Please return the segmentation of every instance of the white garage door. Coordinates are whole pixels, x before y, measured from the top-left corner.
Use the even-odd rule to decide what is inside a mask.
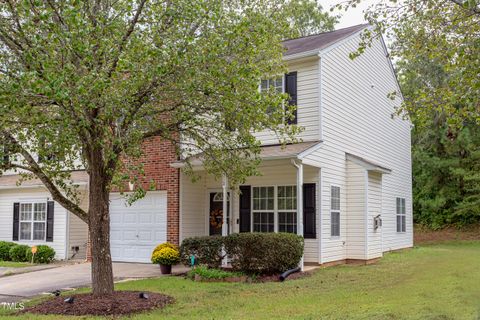
[[[144,198],[137,201],[131,206],[128,205],[123,197],[117,193],[110,194],[111,234],[111,252],[113,261],[134,262],[141,262],[150,263],[151,254],[156,245],[167,241],[167,192],[148,192]]]

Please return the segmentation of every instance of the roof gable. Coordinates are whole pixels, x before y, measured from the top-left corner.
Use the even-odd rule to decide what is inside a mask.
[[[308,36],[300,38],[283,41],[283,44],[286,49],[285,56],[295,55],[296,54],[313,51],[319,51],[328,47],[339,41],[344,39],[360,31],[368,26],[368,24],[362,24],[329,32],[313,35]]]

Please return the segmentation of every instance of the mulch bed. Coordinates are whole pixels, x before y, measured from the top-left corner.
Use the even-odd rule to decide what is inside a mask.
[[[156,293],[146,292],[148,299],[140,298],[140,292],[132,291],[117,291],[112,295],[99,298],[90,293],[86,294],[81,294],[71,295],[75,298],[73,303],[67,303],[64,301],[69,296],[62,296],[51,299],[26,309],[21,312],[26,313],[42,314],[46,315],[50,314],[82,316],[86,315],[103,316],[115,316],[133,314],[158,308],[162,308],[175,301],[172,297]]]
[[[444,241],[461,240],[480,240],[480,226],[473,226],[466,228],[462,229],[458,229],[453,227],[449,227],[444,229],[438,230],[431,230],[417,226],[414,231],[414,244],[423,244],[440,242]]]

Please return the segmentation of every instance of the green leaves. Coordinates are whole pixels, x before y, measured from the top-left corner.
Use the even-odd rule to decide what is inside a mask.
[[[284,74],[282,37],[290,32],[287,11],[290,1],[244,0],[221,1],[211,0],[161,2],[139,1],[68,1],[59,2],[41,1],[22,1],[20,6],[9,6],[7,1],[0,3],[0,125],[3,131],[14,137],[13,145],[18,150],[44,159],[39,164],[20,157],[12,164],[34,175],[42,174],[56,184],[66,195],[73,195],[75,190],[68,182],[68,172],[81,168],[101,168],[101,173],[110,188],[136,181],[141,172],[141,143],[148,137],[159,136],[175,145],[179,154],[185,157],[201,152],[205,155],[205,169],[216,175],[227,174],[232,184],[240,183],[247,175],[254,174],[259,148],[254,133],[268,129],[282,141],[291,141],[299,128],[284,125],[285,96],[276,94],[260,94],[258,88],[259,80],[266,75]],[[331,28],[335,19],[319,14],[312,22],[316,27]],[[121,159],[132,159],[131,164],[124,166]],[[141,190],[132,199],[143,196]]]

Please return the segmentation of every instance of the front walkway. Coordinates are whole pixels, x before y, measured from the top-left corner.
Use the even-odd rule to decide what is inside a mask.
[[[0,303],[5,302],[11,302],[29,298],[47,292],[52,292],[56,290],[63,290],[91,285],[91,263],[83,263],[81,264],[69,265],[56,268],[8,276],[0,278]],[[158,265],[146,264],[124,263],[113,263],[115,281],[127,279],[136,279],[162,276]],[[173,273],[181,273],[189,270],[182,266],[174,266]]]

